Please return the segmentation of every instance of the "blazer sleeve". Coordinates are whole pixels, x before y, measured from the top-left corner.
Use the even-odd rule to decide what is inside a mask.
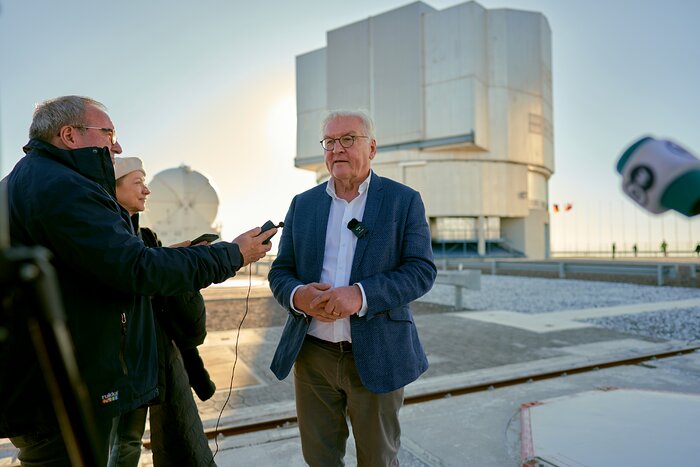
[[[295,196],[291,203],[285,218],[277,256],[271,267],[268,277],[269,284],[274,296],[278,303],[295,315],[299,314],[292,310],[290,300],[291,293],[296,286],[305,284],[298,277],[296,265],[296,250],[294,242],[294,225],[295,211],[297,204],[298,196]]]

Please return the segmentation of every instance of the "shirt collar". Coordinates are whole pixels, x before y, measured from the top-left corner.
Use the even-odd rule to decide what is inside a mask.
[[[371,178],[372,178],[373,171],[370,168],[370,172],[366,179],[362,182],[358,188],[359,195],[361,196],[368,190]],[[327,183],[326,188],[326,192],[331,198],[336,199],[340,199],[336,194],[334,183],[332,178],[330,178]]]

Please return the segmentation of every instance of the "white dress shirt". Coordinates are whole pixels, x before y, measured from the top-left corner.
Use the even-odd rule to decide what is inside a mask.
[[[346,225],[353,219],[362,221],[367,199],[367,195],[372,172],[360,185],[358,189],[359,195],[349,202],[337,196],[333,180],[329,180],[326,187],[326,192],[332,199],[328,220],[325,243],[323,266],[319,282],[331,284],[332,288],[348,286],[358,238],[353,233]],[[327,323],[315,319],[311,320],[308,334],[330,342],[352,341],[351,336],[350,317]],[[358,282],[362,297],[362,306],[358,312],[358,316],[364,316],[367,312],[366,296],[362,285]],[[291,299],[292,305],[295,292],[301,285],[292,290]]]

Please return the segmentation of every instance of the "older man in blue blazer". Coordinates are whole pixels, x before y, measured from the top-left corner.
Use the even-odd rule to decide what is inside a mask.
[[[330,180],[296,196],[288,211],[277,257],[269,274],[270,285],[276,300],[290,312],[270,369],[280,379],[285,379],[294,365],[296,404],[304,458],[310,466],[342,466],[349,433],[345,415],[350,417],[356,444],[358,465],[371,467],[397,465],[400,436],[398,413],[403,401],[403,388],[427,370],[428,364],[408,304],[430,290],[436,275],[424,206],[419,193],[409,187],[372,173],[370,164],[376,153],[373,121],[363,112],[336,111],[329,114],[322,124],[322,145]]]

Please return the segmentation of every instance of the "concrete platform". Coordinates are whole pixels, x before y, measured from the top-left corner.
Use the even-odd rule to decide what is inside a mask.
[[[532,314],[513,313],[508,310],[492,310],[480,312],[453,311],[447,306],[437,313],[416,315],[415,320],[431,366],[421,378],[406,388],[407,398],[436,392],[516,378],[527,378],[543,372],[560,373],[571,367],[601,365],[613,360],[682,349],[687,343],[621,333],[578,321],[587,318],[700,306],[700,302],[693,299],[633,305]],[[403,433],[400,459],[403,466],[455,466],[504,467],[521,465],[521,451],[519,413],[522,404],[575,394],[609,386],[700,394],[700,352],[690,354],[638,365],[618,367],[407,405],[401,411]],[[253,422],[294,416],[294,396],[291,378],[279,383],[268,368],[281,331],[281,326],[209,333],[201,352],[218,388],[212,400],[198,404],[206,429],[213,429],[221,412],[220,426],[238,426]],[[304,465],[296,427],[291,426],[219,439],[218,466],[253,465],[260,467]],[[248,291],[235,288],[220,287],[207,292],[209,300],[243,299]],[[0,466],[15,465],[12,447],[0,441]],[[347,466],[355,465],[354,442],[348,442]],[[253,287],[251,296],[270,295],[263,284]],[[151,465],[148,451],[144,450],[141,465]],[[235,360],[236,367],[229,399],[229,385]]]

